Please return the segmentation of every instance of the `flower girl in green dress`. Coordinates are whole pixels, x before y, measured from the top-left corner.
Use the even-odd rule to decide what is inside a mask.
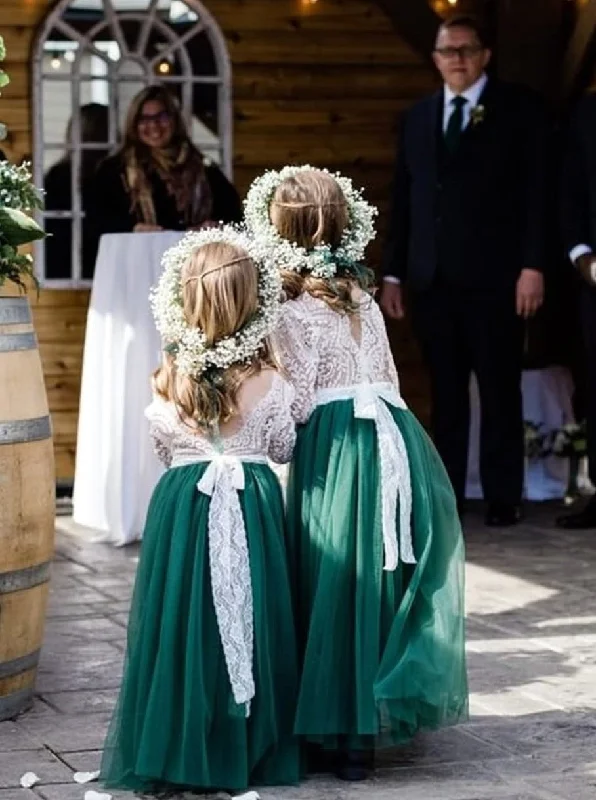
[[[362,266],[366,247],[374,235],[374,210],[364,201],[348,179],[308,167],[288,167],[279,172],[268,172],[254,183],[246,199],[246,224],[282,270],[286,295],[276,339],[280,359],[297,392],[292,411],[300,426],[287,489],[289,546],[297,598],[297,624],[302,673],[295,728],[320,758],[333,753],[338,776],[348,780],[364,779],[372,768],[374,748],[404,743],[421,730],[459,722],[466,717],[468,696],[464,648],[464,544],[453,491],[435,448],[403,401],[382,315],[370,292],[370,273]]]
[[[268,340],[278,318],[281,283],[277,269],[244,234],[229,227],[191,233],[164,256],[164,271],[151,300],[166,352],[164,364],[154,377],[154,400],[147,413],[156,450],[167,469],[154,492],[146,522],[129,624],[127,654],[122,688],[105,747],[101,778],[107,786],[149,792],[187,788],[241,790],[252,784],[292,784],[299,779],[299,750],[292,732],[298,683],[297,658],[285,544],[282,493],[267,460],[289,462],[296,437],[290,406],[295,392],[275,369]]]

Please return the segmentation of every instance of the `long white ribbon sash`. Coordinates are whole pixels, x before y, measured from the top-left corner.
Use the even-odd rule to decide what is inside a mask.
[[[197,486],[198,491],[211,498],[208,515],[208,532],[211,587],[219,633],[234,700],[237,704],[246,706],[246,716],[250,715],[250,702],[255,694],[253,671],[254,631],[253,601],[248,546],[245,525],[238,493],[246,487],[243,463],[267,463],[266,457],[258,455],[239,455],[215,454],[210,457],[179,457],[172,462],[172,468],[191,464],[210,462]]]
[[[382,522],[384,549],[384,570],[393,571],[397,568],[399,557],[405,563],[416,563],[413,547],[411,526],[412,504],[412,491],[409,461],[406,446],[402,435],[385,403],[396,408],[408,409],[406,403],[391,383],[364,383],[351,386],[323,389],[317,391],[317,406],[341,400],[354,400],[354,416],[359,419],[369,419],[374,421],[377,434],[381,484]],[[396,526],[398,499],[399,503],[399,546]]]

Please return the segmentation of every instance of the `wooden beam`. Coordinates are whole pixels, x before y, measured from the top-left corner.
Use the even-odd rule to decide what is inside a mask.
[[[586,0],[578,9],[575,28],[568,45],[563,62],[562,77],[560,87],[560,96],[565,100],[573,94],[576,85],[577,76],[582,70],[594,39],[594,35],[596,28],[596,0]]]

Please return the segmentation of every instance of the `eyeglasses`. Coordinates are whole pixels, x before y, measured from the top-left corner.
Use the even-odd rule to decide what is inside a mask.
[[[436,48],[435,52],[445,59],[450,60],[460,59],[467,60],[471,59],[485,49],[479,45],[465,45],[460,47],[448,47]]]
[[[158,125],[165,124],[171,120],[171,116],[169,112],[164,110],[156,114],[150,115],[142,115],[138,117],[137,124],[140,127],[148,127],[152,122]]]

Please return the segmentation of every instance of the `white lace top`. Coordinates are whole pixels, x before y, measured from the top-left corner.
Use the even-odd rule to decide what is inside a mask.
[[[233,696],[237,704],[244,706],[248,717],[255,688],[253,675],[254,631],[252,586],[246,527],[239,494],[245,487],[244,465],[248,462],[265,463],[269,459],[278,463],[288,462],[291,458],[296,436],[290,407],[296,396],[292,386],[270,369],[245,380],[238,394],[239,414],[221,428],[217,442],[191,429],[179,418],[174,405],[156,398],[146,411],[150,424],[150,432],[157,455],[167,467],[181,467],[192,463],[209,462],[196,486],[198,492],[210,497],[208,516],[208,542],[211,589],[221,642]]]
[[[411,526],[412,500],[411,477],[407,449],[403,436],[388,407],[406,408],[399,389],[399,382],[382,315],[375,301],[362,292],[358,300],[360,309],[358,314],[339,314],[324,302],[306,293],[284,304],[275,339],[276,351],[296,390],[292,411],[298,423],[306,422],[315,406],[341,400],[353,400],[355,417],[373,422],[376,429],[379,467],[380,471],[383,538],[386,570],[395,570],[400,559],[407,563],[415,563]],[[399,512],[399,532],[395,525]]]
[[[265,386],[267,392],[253,400],[247,391],[243,397],[240,393],[240,413],[233,423],[223,428],[221,438],[218,443],[193,430],[180,419],[174,405],[156,396],[145,412],[150,424],[150,433],[156,454],[165,466],[169,467],[173,460],[190,460],[194,457],[206,460],[211,456],[222,453],[246,458],[251,455],[264,456],[281,465],[290,461],[296,437],[295,428],[291,413],[291,405],[295,398],[295,389],[278,374],[268,371],[262,374],[268,385],[267,389],[264,380],[259,380],[260,390]]]
[[[296,390],[296,398],[291,408],[298,423],[304,423],[315,405],[317,390],[352,386],[364,383],[392,383],[399,394],[399,382],[382,315],[377,303],[366,294],[360,301],[360,313],[357,317],[339,314],[331,309],[325,302],[305,293],[297,299],[284,303],[275,339],[276,351]]]

